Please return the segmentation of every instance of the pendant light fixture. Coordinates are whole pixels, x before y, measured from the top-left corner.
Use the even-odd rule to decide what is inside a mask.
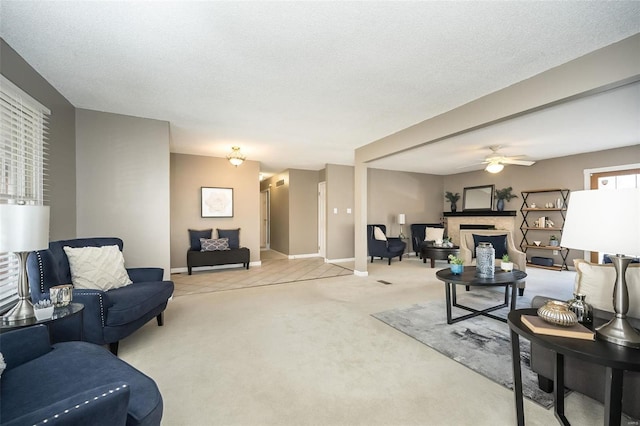
[[[240,152],[240,148],[236,146],[235,146],[233,148],[232,146],[232,151],[227,157],[228,161],[233,165],[236,167],[240,165],[245,161],[246,158],[247,157]]]

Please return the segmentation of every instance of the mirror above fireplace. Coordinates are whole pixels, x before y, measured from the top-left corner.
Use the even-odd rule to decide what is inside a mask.
[[[483,185],[485,186],[465,187],[463,193],[463,211],[483,211],[492,210],[495,185]]]

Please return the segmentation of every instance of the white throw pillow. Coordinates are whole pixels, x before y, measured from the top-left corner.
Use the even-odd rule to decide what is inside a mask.
[[[128,275],[124,265],[124,257],[116,244],[111,246],[71,248],[67,246],[63,247],[69,261],[70,269],[74,288],[87,289],[93,289],[105,291],[125,286],[132,283]]]
[[[444,232],[444,228],[425,227],[425,241],[441,241],[443,238]]]
[[[597,264],[586,261],[582,259],[575,259],[574,263],[577,272],[575,281],[574,292],[586,295],[585,301],[596,308],[610,312],[614,312],[613,303],[613,289],[616,278],[615,267],[611,264]],[[632,264],[628,266],[625,277],[627,284],[629,296],[629,309],[626,315],[636,318],[640,318],[640,265],[636,264]]]
[[[374,237],[376,240],[387,241],[387,239],[385,235],[381,229],[379,227],[375,226],[374,229]]]

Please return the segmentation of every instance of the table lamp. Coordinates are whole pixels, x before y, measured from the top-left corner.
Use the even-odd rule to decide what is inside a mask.
[[[18,283],[18,303],[1,318],[5,322],[14,322],[34,317],[33,307],[30,300],[30,294],[26,266],[27,255],[32,251],[48,248],[49,236],[49,207],[36,205],[0,204],[0,253],[13,252],[19,258]]]
[[[613,295],[613,307],[615,314],[611,321],[596,329],[597,338],[619,345],[636,348],[640,348],[640,333],[631,326],[625,317],[629,307],[629,295],[625,276],[627,268],[633,257],[624,255],[640,256],[640,188],[633,189],[572,191],[560,246],[590,251],[609,253],[616,272]]]
[[[403,232],[403,225],[404,225],[406,220],[405,218],[405,214],[398,214],[397,221],[400,226],[400,231],[399,238],[405,238],[405,236]]]

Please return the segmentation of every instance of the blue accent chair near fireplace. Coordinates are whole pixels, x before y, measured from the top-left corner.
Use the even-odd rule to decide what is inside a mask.
[[[155,317],[159,326],[163,326],[163,313],[174,290],[174,283],[170,281],[163,281],[163,268],[127,268],[127,272],[133,284],[123,287],[106,291],[87,289],[73,289],[72,293],[73,301],[84,304],[83,319],[83,340],[100,345],[109,344],[112,352],[117,355],[119,341],[133,333]],[[124,242],[118,238],[81,238],[77,239],[49,242],[49,249],[37,251],[30,254],[27,261],[27,267],[31,296],[34,302],[49,298],[49,289],[54,286],[72,283],[69,263],[63,247],[98,247],[116,244],[122,252]]]
[[[3,426],[33,425],[37,424],[110,426],[123,425],[155,426],[160,424],[163,412],[163,400],[157,385],[152,379],[118,358],[102,347],[86,342],[66,342],[50,345],[46,326],[38,325],[0,334],[0,345],[7,366],[0,381],[0,392],[2,396],[0,407],[0,419]]]

